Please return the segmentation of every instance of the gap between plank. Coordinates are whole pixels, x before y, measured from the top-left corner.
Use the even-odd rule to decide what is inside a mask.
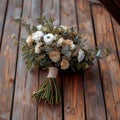
[[[86,99],[85,94],[85,90],[84,77],[84,71],[82,74],[82,79],[83,87],[83,91],[84,103],[84,108],[85,120],[87,120],[86,107],[86,100],[85,102]]]
[[[18,35],[18,40],[17,53],[16,52],[17,56],[16,54],[16,60],[15,71],[14,80],[13,89],[12,102],[10,113],[10,120],[12,120],[13,109],[14,103],[15,87],[16,83],[16,80],[17,68],[18,58],[19,52],[20,40],[21,30],[21,26],[19,26]],[[21,12],[20,16],[21,18],[23,14],[23,10],[24,0],[22,0]]]
[[[62,99],[61,97],[62,103],[61,101],[62,107],[61,105],[62,109],[62,120],[64,120],[64,92],[63,81],[64,77],[63,72],[60,73],[61,85],[61,90],[62,96],[61,94]]]
[[[102,5],[97,3],[98,4],[94,3],[91,3],[90,1],[90,7],[91,19],[93,28],[93,32],[95,41],[95,47],[97,47],[97,39],[96,34],[94,21],[93,14],[92,6],[95,5],[101,6],[102,8]],[[100,69],[100,65],[99,60],[98,62],[97,60],[99,73],[101,86],[102,91],[104,104],[105,112],[106,120],[108,119],[107,116],[107,112],[105,102],[105,97],[103,85],[101,72]]]
[[[87,120],[86,109],[85,95],[84,81],[84,72],[80,73],[82,74],[82,80],[83,92],[84,106],[84,112],[85,120]],[[78,1],[74,0],[75,4],[76,17],[76,21],[78,28],[77,27],[78,31],[79,33],[79,26],[78,13],[77,6],[77,2]]]
[[[42,10],[43,0],[41,0],[40,3],[40,17],[42,17]],[[38,68],[38,87],[39,89],[40,79],[40,73],[39,75],[40,71],[40,68]],[[38,111],[39,107],[37,103],[37,111],[36,120],[38,120]]]
[[[116,53],[119,61],[120,63],[120,58],[118,50],[117,41],[117,39],[115,33],[114,27],[113,23],[114,25],[111,14],[110,16],[110,19],[111,21],[113,34],[115,43]]]
[[[1,51],[2,41],[4,30],[5,24],[7,13],[8,8],[9,0],[7,0],[5,9],[5,13],[3,19],[3,23],[1,35],[0,40],[0,53]]]
[[[61,90],[62,94],[61,95],[62,99],[61,97],[62,103],[61,101],[62,106],[61,104],[62,110],[62,120],[64,120],[64,90],[63,83],[64,77],[63,72],[60,73],[61,85]],[[61,3],[62,5],[61,0],[59,0],[59,21],[60,23],[59,24],[61,25]]]

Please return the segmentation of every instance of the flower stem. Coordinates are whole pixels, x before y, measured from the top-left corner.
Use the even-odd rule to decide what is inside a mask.
[[[53,104],[59,104],[61,101],[60,91],[58,85],[56,81],[56,78],[46,78],[46,79],[40,86],[38,90],[34,92],[32,97],[37,101],[40,102],[42,101],[46,103]]]

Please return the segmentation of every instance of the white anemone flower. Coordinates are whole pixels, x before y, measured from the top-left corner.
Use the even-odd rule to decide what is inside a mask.
[[[37,29],[40,31],[43,27],[41,24],[37,26]]]
[[[53,41],[53,39],[54,41],[56,37],[52,34],[51,33],[47,33],[49,34],[44,35],[44,43],[45,41],[46,45],[50,45]]]
[[[32,39],[36,41],[34,42],[39,42],[43,36],[45,34],[41,31],[36,31],[36,32],[32,34]]]
[[[80,62],[84,59],[85,55],[84,51],[80,49],[78,55],[78,62]]]

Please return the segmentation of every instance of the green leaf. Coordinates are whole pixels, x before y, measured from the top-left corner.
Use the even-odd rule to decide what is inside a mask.
[[[33,24],[32,31],[35,32],[37,31],[37,27],[34,25]]]
[[[13,20],[19,24],[21,24],[22,20],[22,18],[17,18]]]

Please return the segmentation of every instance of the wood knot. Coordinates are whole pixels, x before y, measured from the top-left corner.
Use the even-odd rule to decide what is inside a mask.
[[[71,107],[68,106],[66,109],[67,112],[70,112],[71,111]]]
[[[14,80],[11,78],[9,80],[10,83],[13,83]]]
[[[72,108],[70,113],[73,114],[71,115],[75,114],[75,110],[73,109]]]
[[[66,111],[72,115],[75,114],[75,110],[73,109],[69,106],[66,108]]]
[[[10,77],[8,84],[8,85],[10,88],[12,84],[13,85],[14,80],[11,78]]]

